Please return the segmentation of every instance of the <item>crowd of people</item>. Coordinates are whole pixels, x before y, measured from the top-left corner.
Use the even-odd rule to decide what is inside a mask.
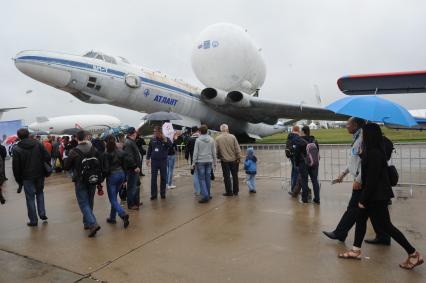
[[[146,164],[151,170],[151,201],[155,201],[160,193],[161,199],[165,199],[167,190],[176,188],[173,182],[173,170],[176,158],[177,146],[181,141],[180,134],[166,135],[161,127],[155,127],[153,136],[145,149],[145,142],[136,129],[128,128],[127,135],[109,136],[105,139],[92,139],[83,131],[78,132],[75,136],[60,138],[49,137],[42,142],[30,137],[28,129],[20,129],[17,133],[20,142],[12,149],[13,157],[12,166],[15,179],[19,186],[24,188],[29,219],[28,226],[37,226],[39,218],[46,222],[47,218],[44,200],[44,181],[52,172],[68,171],[75,185],[76,198],[83,217],[83,227],[88,230],[88,237],[94,237],[99,230],[100,226],[93,212],[95,193],[103,193],[102,184],[106,179],[107,192],[111,207],[110,213],[106,221],[115,225],[117,216],[122,219],[124,228],[128,227],[130,222],[129,215],[118,200],[118,196],[126,198],[128,210],[138,210],[142,204],[140,196],[143,156],[146,155]],[[337,254],[340,259],[361,259],[361,247],[366,231],[367,221],[369,217],[377,236],[366,243],[390,245],[391,238],[403,247],[409,256],[400,264],[400,268],[411,269],[423,263],[423,257],[391,222],[388,207],[393,197],[391,175],[388,163],[394,145],[383,135],[379,125],[372,123],[367,123],[361,119],[353,117],[347,121],[347,130],[353,137],[348,165],[345,169],[332,183],[341,183],[349,173],[352,183],[352,194],[347,208],[336,228],[330,232],[323,232],[329,239],[345,241],[349,231],[355,224],[355,237],[353,246],[350,250]],[[220,125],[220,134],[215,140],[210,134],[206,125],[192,128],[186,140],[185,157],[190,163],[193,177],[194,193],[199,199],[199,203],[207,203],[211,201],[211,182],[215,177],[216,164],[220,161],[224,182],[224,196],[230,197],[239,195],[238,171],[243,157],[236,137],[230,133],[227,125]],[[320,163],[319,144],[306,125],[301,128],[294,126],[288,137],[286,145],[286,156],[290,159],[292,166],[290,195],[297,198],[301,190],[301,202],[320,204],[320,188],[318,177]],[[256,193],[257,158],[252,147],[249,147],[243,164],[249,193]],[[5,180],[3,150],[0,151],[0,188]],[[314,197],[310,196],[309,177],[312,184]],[[157,177],[160,173],[160,188],[158,193]],[[0,189],[0,198],[1,204],[5,201]]]

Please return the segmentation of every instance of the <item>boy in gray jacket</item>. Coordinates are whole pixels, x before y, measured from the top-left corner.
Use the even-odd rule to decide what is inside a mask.
[[[201,135],[196,141],[194,147],[193,162],[193,166],[197,172],[201,187],[201,195],[202,197],[199,201],[199,203],[205,203],[209,202],[210,198],[211,178],[212,166],[215,170],[216,164],[216,148],[215,144],[214,139],[207,134],[208,130],[207,125],[201,125],[200,130]]]

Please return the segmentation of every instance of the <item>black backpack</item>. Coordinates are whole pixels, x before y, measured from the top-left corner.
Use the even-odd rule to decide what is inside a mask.
[[[92,147],[88,156],[84,155],[84,153],[80,150],[76,148],[75,147],[76,152],[80,155],[82,159],[81,162],[81,172],[82,182],[86,184],[93,185],[95,185],[101,183],[102,177],[102,175],[101,164],[99,160],[95,155],[96,150]]]

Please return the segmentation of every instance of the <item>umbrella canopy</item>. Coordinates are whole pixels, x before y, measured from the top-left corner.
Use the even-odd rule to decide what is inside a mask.
[[[10,135],[12,136],[8,136],[4,141],[4,144],[8,145],[12,144],[16,141],[18,137],[15,135]]]
[[[142,118],[142,120],[155,121],[175,120],[182,120],[182,118],[177,114],[172,112],[168,112],[160,111],[161,112],[156,112],[149,114],[148,114]]]
[[[373,122],[379,122],[387,124],[392,124],[410,127],[417,125],[417,123],[410,113],[405,108],[398,104],[376,96],[352,96],[343,98],[327,106],[326,108],[336,113],[358,117]]]

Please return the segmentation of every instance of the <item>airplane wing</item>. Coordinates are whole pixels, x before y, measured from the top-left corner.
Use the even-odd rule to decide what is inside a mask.
[[[426,71],[415,71],[413,72],[383,73],[377,74],[353,75],[343,77],[338,79],[337,83],[339,88],[344,94],[351,95],[387,94],[402,93],[426,93]]]
[[[298,104],[274,101],[272,100],[249,96],[246,96],[244,104],[232,103],[216,107],[209,105],[218,111],[224,113],[237,119],[243,119],[253,123],[259,123],[276,124],[278,119],[283,118],[298,120],[308,119],[311,120],[323,120],[344,121],[348,119],[349,116],[337,114],[331,111],[321,107],[311,106],[303,104]]]
[[[28,108],[26,107],[14,107],[10,108],[0,108],[0,120],[1,118],[2,117],[4,112],[6,112],[10,110],[23,109]]]

